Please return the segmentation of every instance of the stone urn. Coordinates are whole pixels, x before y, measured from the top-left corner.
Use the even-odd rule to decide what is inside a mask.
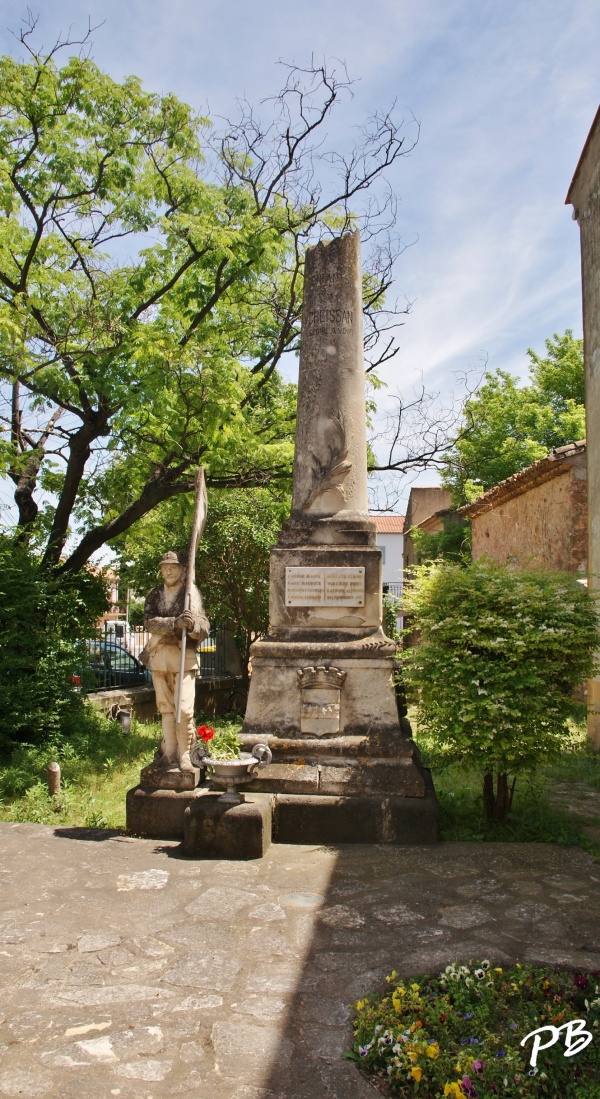
[[[239,804],[244,800],[244,796],[239,793],[237,787],[253,778],[261,767],[272,762],[272,752],[266,744],[256,744],[253,748],[251,753],[242,752],[239,758],[227,759],[212,758],[209,754],[204,754],[204,745],[199,743],[194,746],[190,752],[190,757],[194,766],[204,767],[210,772],[212,783],[219,788],[225,787],[224,792],[219,799],[220,802],[234,805]]]

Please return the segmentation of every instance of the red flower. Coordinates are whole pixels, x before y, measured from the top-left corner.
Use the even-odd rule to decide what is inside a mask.
[[[214,735],[214,727],[208,727],[205,725],[200,725],[197,730],[197,736],[207,742],[213,739]]]

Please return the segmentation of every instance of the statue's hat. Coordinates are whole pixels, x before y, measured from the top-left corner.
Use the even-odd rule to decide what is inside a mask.
[[[163,554],[159,562],[159,567],[165,564],[171,564],[184,565],[186,564],[186,560],[184,556],[174,551],[170,550]]]

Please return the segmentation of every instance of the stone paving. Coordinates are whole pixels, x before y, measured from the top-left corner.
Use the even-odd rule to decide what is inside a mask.
[[[403,975],[440,968],[451,960],[488,957],[498,964],[524,959],[600,969],[600,866],[582,850],[540,845],[444,843],[436,847],[343,847],[273,846],[261,862],[213,862],[181,858],[178,844],[130,838],[110,832],[0,823],[0,957],[2,974],[0,1096],[151,1099],[175,1096],[203,1099],[372,1099],[376,1093],[339,1054],[348,1046],[353,1001],[379,987],[392,967]]]

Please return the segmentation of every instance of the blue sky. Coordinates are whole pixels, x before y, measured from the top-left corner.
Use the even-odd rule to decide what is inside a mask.
[[[60,31],[79,31],[89,16],[98,27],[93,36],[95,61],[117,79],[136,72],[150,90],[173,93],[214,115],[231,113],[239,94],[255,102],[277,89],[281,81],[278,59],[302,64],[310,58],[341,58],[357,81],[353,103],[340,111],[329,133],[333,142],[348,143],[352,128],[370,111],[396,100],[400,112],[420,120],[420,140],[411,155],[399,161],[390,178],[401,203],[398,216],[404,241],[413,242],[398,260],[396,289],[414,303],[401,334],[401,351],[385,377],[391,389],[407,389],[421,370],[430,385],[450,389],[454,372],[478,366],[486,355],[489,366],[524,373],[528,345],[542,351],[544,338],[569,326],[581,334],[579,233],[563,200],[600,98],[600,5],[594,0],[301,0],[293,5],[259,0],[43,0],[38,35],[49,45]],[[4,0],[0,3],[2,52],[18,52],[7,28],[18,29],[20,8]]]

